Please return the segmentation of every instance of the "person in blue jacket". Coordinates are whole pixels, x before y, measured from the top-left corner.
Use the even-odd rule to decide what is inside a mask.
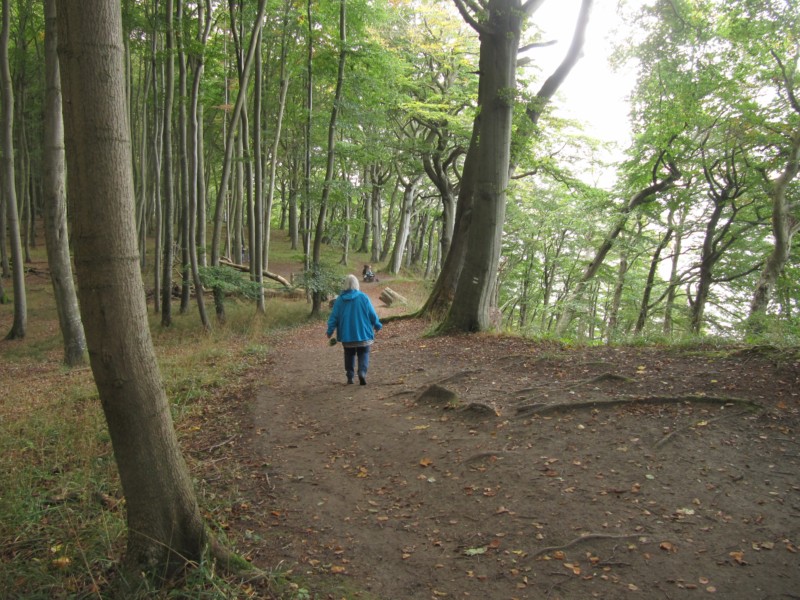
[[[336,339],[341,342],[344,349],[344,364],[348,384],[354,384],[356,356],[358,368],[357,372],[360,385],[366,385],[366,376],[369,364],[370,348],[374,340],[374,333],[383,327],[368,296],[360,291],[360,286],[358,278],[351,274],[346,277],[344,282],[345,288],[336,299],[331,313],[328,320],[326,336],[330,338],[336,330]]]

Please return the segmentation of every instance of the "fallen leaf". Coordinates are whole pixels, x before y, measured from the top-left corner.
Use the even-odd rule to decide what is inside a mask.
[[[464,550],[463,554],[467,556],[475,556],[485,554],[487,551],[487,547],[477,547],[475,548],[469,548]]]
[[[677,552],[677,549],[675,545],[668,541],[664,541],[662,542],[661,542],[659,547],[663,550],[673,553]]]
[[[743,565],[747,564],[745,560],[744,559],[744,552],[742,551],[734,551],[729,553],[729,556],[731,556],[735,562],[741,565]]]
[[[423,467],[428,467],[432,465],[433,464],[433,460],[429,458],[424,458],[420,460],[419,465]]]
[[[53,566],[59,569],[65,569],[69,567],[71,563],[71,559],[68,557],[62,556],[52,560],[51,563]]]

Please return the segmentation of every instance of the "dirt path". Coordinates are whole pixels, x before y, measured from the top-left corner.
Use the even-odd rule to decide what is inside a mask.
[[[255,564],[292,566],[294,580],[315,598],[419,599],[456,598],[687,598],[714,593],[723,598],[800,598],[800,360],[754,352],[691,352],[646,348],[565,349],[496,336],[423,337],[424,325],[415,321],[387,324],[375,343],[367,386],[345,385],[340,347],[328,347],[321,322],[277,339],[267,368],[240,418],[246,437],[239,459],[248,465],[249,481],[242,481],[242,503],[234,509],[232,523],[246,541],[245,552]],[[571,407],[550,410],[553,402]]]

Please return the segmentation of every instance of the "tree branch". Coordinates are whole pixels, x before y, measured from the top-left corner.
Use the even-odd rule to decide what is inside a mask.
[[[583,0],[570,47],[563,60],[550,77],[546,80],[537,94],[536,99],[526,111],[528,116],[533,123],[537,123],[545,106],[553,96],[582,55],[582,51],[585,41],[585,36],[591,10],[594,0]],[[542,3],[531,0],[524,6],[526,10],[534,11]]]
[[[464,20],[478,33],[483,33],[487,31],[485,27],[481,25],[478,21],[473,18],[465,4],[466,0],[453,0],[456,7]]]
[[[521,9],[526,16],[530,16],[538,10],[544,2],[544,0],[527,0],[523,5]]]

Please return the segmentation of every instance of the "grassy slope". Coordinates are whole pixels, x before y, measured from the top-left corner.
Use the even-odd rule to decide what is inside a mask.
[[[62,366],[61,340],[43,246],[32,250],[34,261],[28,265],[27,284],[29,331],[22,341],[0,341],[0,473],[0,589],[10,591],[12,597],[47,598],[82,596],[104,597],[126,542],[123,502],[110,443],[89,367],[68,370]],[[256,316],[254,303],[229,299],[226,303],[227,322],[204,334],[194,304],[185,315],[178,314],[178,304],[174,309],[174,326],[165,330],[160,327],[160,316],[151,312],[151,329],[179,437],[195,422],[195,417],[237,384],[237,380],[263,362],[269,350],[269,336],[274,330],[306,321],[310,306],[303,301],[268,300],[267,316]],[[208,569],[200,568],[189,581],[181,584],[188,597],[218,598],[250,597],[249,587],[215,577]],[[302,253],[291,250],[283,232],[274,233],[269,269],[294,267],[294,272],[302,270]],[[200,490],[200,503],[210,516],[229,499],[205,496]],[[0,305],[0,334],[10,329],[13,316],[12,304]],[[304,597],[296,586],[275,591],[284,597]],[[351,268],[359,267],[366,257],[351,255]],[[144,591],[142,597],[162,597],[168,592]],[[333,265],[339,261],[335,250],[331,250],[326,262]],[[346,273],[346,267],[338,266],[333,269]],[[153,278],[145,274],[146,287]]]

